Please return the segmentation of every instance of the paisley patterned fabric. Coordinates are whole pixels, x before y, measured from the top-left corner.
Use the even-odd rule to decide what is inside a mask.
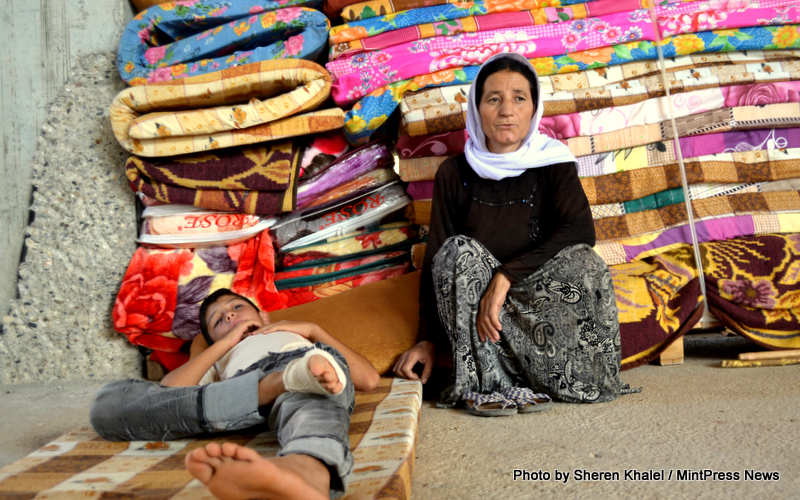
[[[605,402],[634,390],[620,380],[620,333],[611,276],[604,262],[586,245],[568,246],[523,282],[511,287],[499,318],[503,326],[499,343],[479,342],[476,324],[479,301],[500,263],[476,240],[462,235],[447,239],[434,259],[433,272],[439,315],[451,342],[453,353],[453,385],[444,390],[440,397],[440,405],[453,406],[467,390],[482,393],[500,391],[509,387],[527,387],[567,402]]]
[[[324,47],[330,23],[322,13],[299,5],[320,5],[320,0],[266,0],[184,0],[152,7],[138,14],[128,25],[123,33],[119,48],[117,63],[121,78],[132,85],[165,81],[206,74],[249,63],[275,59],[292,58],[314,60]]]

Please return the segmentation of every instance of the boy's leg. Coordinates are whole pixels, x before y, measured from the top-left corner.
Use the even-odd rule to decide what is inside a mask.
[[[253,371],[231,379],[202,386],[180,387],[167,387],[156,383],[133,379],[113,382],[102,387],[95,396],[90,413],[90,421],[96,432],[107,440],[117,441],[178,439],[198,434],[242,429],[263,423],[265,419],[258,412],[259,379],[264,376],[258,371]]]
[[[353,466],[353,457],[349,450],[348,427],[354,404],[354,391],[346,362],[341,354],[331,347],[318,343],[315,347],[325,350],[332,355],[347,379],[344,390],[340,394],[324,396],[304,393],[283,393],[275,402],[269,416],[270,428],[278,429],[278,439],[282,449],[274,459],[263,459],[252,450],[227,443],[221,447],[214,443],[187,455],[187,466],[192,474],[208,486],[215,495],[226,500],[233,500],[252,497],[257,493],[270,498],[282,498],[284,493],[304,491],[314,498],[313,492],[332,497],[340,496],[344,491]],[[265,365],[261,370],[270,371]]]

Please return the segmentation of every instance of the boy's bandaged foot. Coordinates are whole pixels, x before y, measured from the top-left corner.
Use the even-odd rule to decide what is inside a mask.
[[[347,382],[343,371],[336,360],[326,351],[319,349],[311,349],[301,358],[291,361],[287,366],[283,373],[283,382],[285,387],[288,392],[302,393],[310,393],[324,395],[332,394],[337,395],[343,391]],[[312,373],[309,367],[309,359],[314,356],[320,356],[326,360],[335,374],[341,387],[337,392],[328,391]]]

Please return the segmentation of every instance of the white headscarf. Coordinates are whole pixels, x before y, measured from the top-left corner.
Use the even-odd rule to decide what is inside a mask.
[[[492,56],[484,62],[474,81],[475,83],[488,63],[498,58],[512,58],[528,66],[536,82],[537,103],[529,132],[523,140],[518,150],[510,153],[496,154],[489,151],[486,145],[486,137],[483,131],[478,106],[477,85],[473,82],[469,92],[466,125],[469,136],[465,146],[465,153],[469,164],[478,176],[485,179],[498,180],[521,175],[525,170],[563,162],[575,162],[575,158],[566,145],[539,132],[538,126],[543,113],[542,97],[537,73],[532,65],[523,55],[516,53],[500,53]]]

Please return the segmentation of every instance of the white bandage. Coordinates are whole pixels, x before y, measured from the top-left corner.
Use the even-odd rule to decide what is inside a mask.
[[[321,349],[310,349],[302,358],[291,361],[286,367],[283,374],[283,382],[285,387],[288,392],[301,393],[308,393],[324,395],[328,395],[332,394],[337,395],[343,391],[347,382],[345,375],[338,362],[327,352]],[[322,356],[331,364],[342,387],[338,392],[332,393],[328,391],[321,385],[310,371],[308,367],[308,362],[309,358],[316,355]]]

